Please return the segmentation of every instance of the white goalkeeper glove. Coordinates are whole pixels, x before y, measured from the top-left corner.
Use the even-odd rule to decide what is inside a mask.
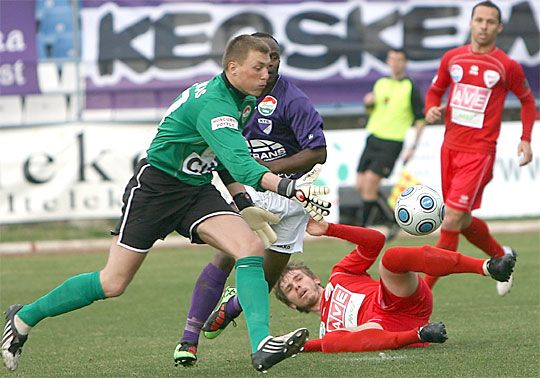
[[[239,210],[242,217],[250,227],[259,237],[263,242],[266,249],[274,243],[277,239],[277,235],[271,227],[270,224],[274,224],[279,223],[280,220],[278,215],[272,213],[264,209],[257,207],[253,204],[252,200],[248,193],[244,192],[235,195],[233,199]]]
[[[325,186],[319,186],[313,185],[313,183],[319,175],[322,165],[317,163],[310,171],[298,179],[294,180],[283,178],[278,184],[277,193],[283,196],[294,199],[300,203],[305,209],[308,214],[316,221],[322,220],[324,216],[328,216],[331,205],[328,201],[323,200],[318,196],[328,194],[330,191],[329,187]]]
[[[251,206],[240,211],[242,218],[247,222],[250,227],[260,238],[263,242],[266,249],[272,245],[277,239],[277,235],[271,227],[270,224],[275,224],[279,222],[279,216],[259,207]]]

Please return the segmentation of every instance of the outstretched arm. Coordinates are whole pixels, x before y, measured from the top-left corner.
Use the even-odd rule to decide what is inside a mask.
[[[324,235],[339,238],[343,240],[348,241],[364,248],[377,249],[377,254],[383,246],[385,241],[384,235],[380,232],[376,230],[357,226],[329,223],[324,220],[317,222],[310,220],[306,231],[313,236],[320,236]]]
[[[400,332],[387,331],[380,328],[364,328],[357,331],[347,330],[340,330],[328,333],[321,339],[309,340],[304,347],[304,351],[309,352],[321,351],[325,353],[354,352],[364,352],[381,350],[396,349],[415,344],[419,344],[419,346],[427,346],[428,342],[437,343],[444,343],[447,339],[446,330],[444,324],[440,323],[429,323],[422,327]]]

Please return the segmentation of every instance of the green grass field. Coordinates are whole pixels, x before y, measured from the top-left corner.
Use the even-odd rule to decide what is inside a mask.
[[[45,320],[33,330],[22,354],[21,365],[15,374],[1,369],[0,376],[51,377],[66,376],[223,377],[253,376],[257,374],[250,365],[249,346],[244,318],[240,317],[237,328],[230,327],[216,340],[200,340],[198,366],[190,369],[173,367],[172,354],[186,316],[192,288],[199,271],[209,260],[213,252],[207,248],[186,248],[182,250],[157,250],[152,252],[126,293],[120,298],[104,301],[66,315]],[[443,320],[447,326],[449,340],[444,344],[422,349],[394,350],[385,352],[325,355],[320,353],[302,354],[273,367],[268,374],[275,377],[372,377],[376,376],[425,377],[447,376],[460,377],[540,377],[540,237],[537,233],[497,234],[499,241],[514,247],[519,253],[515,276],[515,286],[507,297],[497,297],[494,280],[474,275],[459,275],[443,278],[434,290],[435,306],[432,320]],[[0,257],[0,305],[3,310],[11,303],[32,301],[72,275],[100,269],[106,260],[106,253]],[[326,281],[331,265],[351,250],[351,245],[341,241],[325,240],[306,243],[306,252],[300,256]],[[274,334],[280,334],[301,326],[307,326],[314,337],[318,332],[318,316],[296,313],[279,303],[271,296],[271,329]],[[405,238],[397,242],[404,245],[424,243],[433,244],[434,238]],[[470,255],[484,257],[473,247],[462,240],[461,250]]]

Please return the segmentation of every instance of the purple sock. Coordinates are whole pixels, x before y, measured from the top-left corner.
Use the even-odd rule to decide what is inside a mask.
[[[210,263],[202,270],[202,271],[196,283],[192,293],[192,300],[181,341],[192,343],[198,345],[199,336],[202,326],[213,310],[218,303],[224,289],[225,283],[228,277],[228,274]]]
[[[227,302],[226,306],[226,310],[227,314],[232,316],[234,318],[238,317],[241,313],[242,312],[242,308],[239,302],[238,296],[236,295]]]

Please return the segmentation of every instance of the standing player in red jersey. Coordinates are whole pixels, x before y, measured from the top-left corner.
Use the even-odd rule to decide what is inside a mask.
[[[441,343],[447,340],[445,325],[440,322],[429,322],[433,307],[432,292],[418,272],[428,273],[437,276],[460,273],[468,273],[489,276],[498,281],[508,280],[515,264],[515,255],[504,255],[499,258],[479,259],[427,245],[416,247],[391,247],[384,252],[379,265],[379,280],[375,280],[366,272],[377,259],[385,242],[384,234],[372,229],[339,224],[330,224],[325,221],[317,222],[309,220],[307,232],[314,236],[326,235],[342,239],[356,244],[356,248],[333,266],[328,284],[323,289],[320,279],[303,263],[295,261],[288,264],[277,283],[274,290],[278,299],[292,308],[302,312],[320,313],[320,339],[310,340],[305,345],[305,351],[321,351],[326,353],[345,352],[359,352],[399,348],[411,346],[425,346],[429,343]]]
[[[497,140],[499,136],[504,103],[508,90],[512,91],[521,102],[521,115],[523,130],[517,149],[520,167],[532,161],[531,136],[535,113],[534,99],[521,66],[496,47],[496,37],[503,29],[500,9],[491,1],[483,1],[473,7],[470,24],[471,32],[471,43],[446,52],[442,58],[438,71],[426,96],[426,122],[431,123],[441,120],[442,114],[441,98],[449,86],[450,88],[445,118],[446,131],[441,151],[442,190],[446,206],[446,212],[437,246],[449,250],[457,250],[460,234],[491,257],[498,257],[506,254],[517,254],[509,247],[503,246],[494,239],[484,221],[471,215],[472,210],[480,208],[484,189],[492,179]],[[505,295],[512,287],[511,277],[508,282],[497,283],[498,295]],[[436,281],[437,277],[425,277],[431,288]]]

